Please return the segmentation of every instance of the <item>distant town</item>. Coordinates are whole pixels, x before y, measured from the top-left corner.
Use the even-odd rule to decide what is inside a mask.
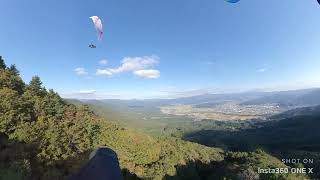
[[[243,105],[233,102],[226,102],[228,103],[223,103],[209,107],[199,107],[191,105],[187,105],[179,104],[167,106],[160,107],[162,113],[170,115],[181,115],[193,117],[195,121],[200,121],[206,119],[225,121],[226,120],[238,120],[261,119],[265,119],[270,116],[283,112],[285,109],[276,104],[251,105]]]

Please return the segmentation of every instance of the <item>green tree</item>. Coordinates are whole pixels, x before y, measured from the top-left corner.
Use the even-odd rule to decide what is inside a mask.
[[[49,92],[44,95],[45,96],[41,98],[37,98],[34,107],[35,111],[39,117],[40,116],[51,118],[54,117],[57,119],[62,119],[64,112],[64,102],[60,96],[55,92],[53,90],[49,90]]]
[[[0,56],[0,69],[6,69],[6,65],[3,59],[2,60],[2,56]]]
[[[0,95],[1,99],[0,104],[0,132],[2,132],[9,133],[14,131],[18,124],[22,122],[31,121],[31,116],[29,107],[26,101],[24,101],[18,93],[18,92],[8,88],[3,88],[1,89],[0,90]]]
[[[8,69],[13,75],[18,76],[19,76],[19,72],[17,68],[16,69],[16,65],[12,64],[14,65],[11,65]]]
[[[0,88],[5,88],[3,87],[9,88],[16,91],[20,94],[22,94],[25,85],[18,73],[14,73],[9,70],[0,68]],[[14,70],[13,68],[12,70]]]
[[[30,96],[37,96],[42,97],[46,94],[46,90],[42,85],[42,83],[39,76],[33,76],[31,81],[29,83],[26,88],[26,94],[28,94]]]

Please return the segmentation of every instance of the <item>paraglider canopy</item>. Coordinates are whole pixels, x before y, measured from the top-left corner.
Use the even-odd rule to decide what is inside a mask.
[[[91,16],[90,19],[92,20],[97,33],[97,36],[98,40],[102,40],[103,34],[103,28],[101,20],[98,16]]]

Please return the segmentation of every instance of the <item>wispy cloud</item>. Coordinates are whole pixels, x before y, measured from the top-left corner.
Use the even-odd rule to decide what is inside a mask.
[[[77,75],[81,76],[88,75],[88,73],[85,68],[81,67],[77,67],[79,68],[75,68],[74,71]]]
[[[213,90],[209,88],[197,89],[182,89],[173,87],[169,87],[159,91],[161,92],[166,96],[172,98],[183,97],[194,96],[198,95],[207,94],[211,92]]]
[[[99,61],[99,64],[102,65],[107,65],[108,64],[108,60],[104,59],[103,59]]]
[[[139,70],[132,72],[137,76],[145,78],[159,78],[160,76],[160,71],[153,69],[142,69],[144,70]]]
[[[126,72],[131,72],[136,75],[141,77],[148,78],[158,78],[160,75],[160,70],[150,69],[151,68],[159,63],[159,59],[161,59],[157,56],[153,55],[153,56],[133,57],[125,57],[121,62],[120,66],[115,68],[97,69],[96,71],[96,75],[100,75],[111,76],[115,74]]]
[[[268,69],[265,68],[261,68],[256,71],[258,72],[264,72]]]
[[[121,97],[120,94],[116,94],[112,93],[102,92],[91,89],[87,90],[81,90],[73,92],[67,93],[61,93],[61,94],[63,98],[74,99],[117,99]]]
[[[97,75],[112,76],[113,74],[113,73],[109,71],[111,70],[105,69],[97,69],[96,71],[96,75]]]
[[[80,89],[79,94],[93,94],[97,91],[95,90],[81,90]]]
[[[211,65],[209,66],[216,64],[215,61],[205,61],[204,64],[207,65]]]
[[[259,69],[258,67],[256,71],[262,73],[263,73],[270,70],[272,67],[268,64],[265,63],[265,64],[260,65]]]

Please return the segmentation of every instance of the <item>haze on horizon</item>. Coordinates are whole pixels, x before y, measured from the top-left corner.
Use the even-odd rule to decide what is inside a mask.
[[[236,4],[228,4],[224,0],[214,1],[206,0],[201,2],[191,1],[157,1],[121,2],[114,0],[107,1],[81,2],[74,0],[66,2],[61,0],[44,3],[38,0],[22,2],[5,0],[0,3],[2,10],[0,36],[0,53],[8,64],[16,64],[24,80],[29,81],[33,75],[39,75],[47,88],[57,90],[64,98],[105,99],[119,99],[170,98],[211,93],[228,93],[250,91],[277,91],[320,87],[320,54],[319,50],[320,44],[320,7],[316,1],[285,0],[253,1],[243,0]],[[96,40],[95,32],[89,17],[95,15],[100,16],[104,25],[104,39],[97,43],[97,49],[88,49],[88,45]]]

